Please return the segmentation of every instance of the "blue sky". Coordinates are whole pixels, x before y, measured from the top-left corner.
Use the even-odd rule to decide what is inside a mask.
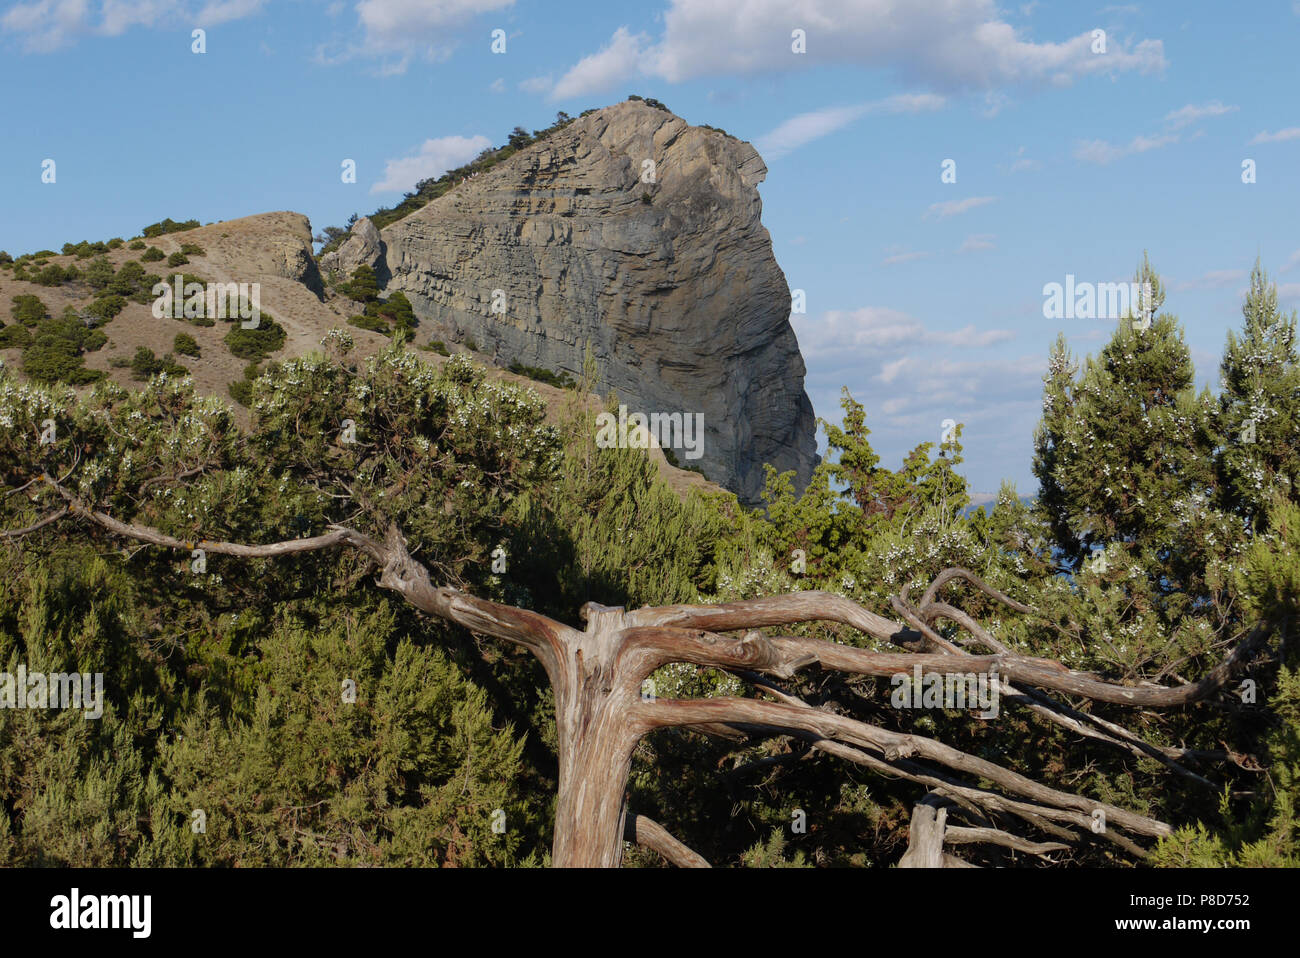
[[[976,491],[993,492],[1004,477],[1032,495],[1031,450],[1048,347],[1061,330],[1077,354],[1097,351],[1114,320],[1043,318],[1045,283],[1129,281],[1145,250],[1168,287],[1165,309],[1182,319],[1201,382],[1215,387],[1225,332],[1238,326],[1248,270],[1259,255],[1288,310],[1300,306],[1300,2],[1091,4],[968,0],[370,0],[324,3],[311,0],[0,0],[0,248],[14,253],[133,233],[163,217],[212,221],[285,208],[305,213],[317,229],[398,201],[417,179],[460,164],[519,124],[531,129],[635,93],[660,99],[690,122],[716,126],[757,144],[770,169],[761,191],[775,252],[791,287],[807,292],[807,313],[792,317],[809,370],[807,388],[819,415],[837,419],[841,385],[865,404],[876,450],[893,466],[917,442],[938,440],[944,418],[965,422],[966,470]],[[357,184],[340,182],[342,160],[356,160]],[[41,183],[41,163],[56,161],[57,182]],[[191,52],[196,28],[206,30],[206,53]],[[791,50],[795,29],[806,32],[806,53]],[[955,161],[956,183],[940,180],[947,159]],[[492,52],[494,30],[505,31],[505,53]],[[1245,160],[1255,161],[1255,183],[1242,183]]]

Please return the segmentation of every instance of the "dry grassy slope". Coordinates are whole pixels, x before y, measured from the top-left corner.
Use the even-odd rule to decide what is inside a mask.
[[[346,327],[357,343],[357,353],[365,357],[387,346],[390,340],[378,333],[347,326],[347,318],[359,311],[351,301],[325,287],[323,300],[309,286],[320,281],[311,257],[311,227],[306,216],[286,211],[251,216],[145,240],[167,255],[180,250],[182,243],[196,243],[206,251],[204,256],[191,256],[187,265],[171,268],[163,261],[143,264],[147,271],[166,277],[181,271],[207,281],[259,283],[261,308],[287,330],[286,345],[274,358],[283,359],[313,351],[329,328]],[[129,302],[123,311],[103,328],[109,339],[107,346],[86,356],[86,367],[104,371],[112,380],[128,388],[139,385],[130,378],[130,369],[112,369],[109,361],[119,356],[130,360],[139,346],[147,346],[159,356],[172,351],[174,336],[183,331],[193,336],[201,348],[201,358],[177,356],[177,360],[190,369],[198,392],[224,397],[246,422],[248,412],[228,398],[227,383],[242,378],[246,362],[232,355],[222,340],[232,325],[219,320],[213,327],[201,327],[173,318],[155,319],[150,306]],[[93,290],[81,281],[54,288],[14,280],[11,271],[0,270],[0,317],[8,324],[13,296],[36,294],[56,317],[69,305],[79,308],[91,304]],[[490,378],[523,384],[535,390],[547,403],[549,419],[557,422],[571,393],[492,367],[488,357],[471,353],[472,358],[488,368]],[[672,467],[657,448],[649,451],[670,486],[683,496],[691,489],[722,491],[697,473]],[[123,247],[105,254],[115,269],[143,254]],[[0,350],[5,365],[21,374],[21,349]],[[89,261],[61,255],[48,258],[62,266],[74,264],[83,270]],[[445,359],[434,353],[417,351],[422,360],[440,365]],[[600,399],[589,395],[586,402],[593,411],[600,409]]]

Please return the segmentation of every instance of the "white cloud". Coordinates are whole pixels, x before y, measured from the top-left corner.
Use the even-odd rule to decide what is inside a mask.
[[[196,24],[206,27],[214,26],[260,13],[267,0],[209,0],[196,17]]]
[[[999,115],[1012,101],[1010,97],[1000,91],[990,90],[984,93],[984,108],[981,112],[986,118],[993,118]]]
[[[0,16],[0,28],[7,32],[25,34],[24,49],[29,52],[48,52],[62,47],[76,35],[88,31],[90,13],[88,0],[40,0],[34,3],[16,4]]]
[[[886,307],[865,307],[851,311],[828,311],[816,320],[798,314],[791,317],[804,356],[829,358],[855,363],[879,361],[882,353],[898,352],[914,346],[944,346],[958,348],[982,348],[1015,338],[1010,330],[978,330],[971,324],[957,330],[930,330],[919,320],[904,312]]]
[[[891,114],[916,113],[933,111],[943,108],[947,102],[945,97],[928,93],[918,94],[898,94],[870,104],[868,112],[878,112]]]
[[[930,257],[933,254],[923,251],[911,251],[895,253],[887,256],[882,261],[882,265],[892,265],[910,262]]]
[[[885,349],[901,348],[918,341],[924,334],[924,325],[904,312],[885,307],[865,307],[851,312],[829,311],[817,319],[797,314],[791,317],[803,355],[807,358],[818,356],[843,356],[846,351],[860,351],[873,354]]]
[[[938,442],[944,420],[951,417],[967,425],[963,438],[970,463],[985,462],[981,485],[994,488],[1006,463],[1026,461],[1027,440],[1007,444],[1008,435],[1028,437],[1041,413],[1042,378],[1047,360],[1045,351],[1021,357],[1003,355],[1014,334],[1007,329],[979,329],[973,323],[957,330],[936,330],[903,311],[885,307],[870,307],[849,311],[831,311],[816,317],[797,315],[790,317],[809,367],[806,387],[818,413],[838,422],[840,390],[846,385],[855,399],[865,406],[874,449],[888,461],[898,461],[921,441]]]
[[[862,116],[864,111],[861,106],[827,108],[804,113],[787,120],[755,142],[756,149],[770,160],[786,154],[797,148],[847,126]]]
[[[478,135],[472,137],[452,136],[426,140],[414,156],[386,161],[383,179],[371,187],[370,192],[409,191],[422,179],[440,176],[449,170],[464,165],[493,144],[487,136]]]
[[[1008,169],[1010,173],[1013,173],[1036,170],[1040,166],[1039,162],[1026,156],[1026,148],[1022,145],[1018,149]]]
[[[1078,160],[1099,165],[1106,165],[1126,156],[1142,153],[1177,142],[1179,138],[1177,134],[1170,133],[1152,137],[1138,135],[1126,144],[1115,144],[1102,140],[1082,141],[1075,146],[1074,155]]]
[[[1180,142],[1180,131],[1203,119],[1221,116],[1237,111],[1237,106],[1224,104],[1217,99],[1201,104],[1188,104],[1163,116],[1164,132],[1148,136],[1139,134],[1125,144],[1119,144],[1099,139],[1081,141],[1077,143],[1073,152],[1076,159],[1097,165],[1107,165],[1127,156],[1139,154]],[[1190,136],[1189,140],[1199,139],[1204,133],[1204,129],[1199,129]]]
[[[152,26],[170,15],[178,12],[179,4],[173,0],[104,0],[101,6],[101,21],[96,32],[111,36],[120,35],[133,26]],[[196,23],[204,26],[209,25],[200,20]]]
[[[633,34],[625,27],[619,27],[607,45],[599,51],[582,59],[562,76],[551,92],[551,99],[556,100],[597,91],[605,91],[630,79],[636,73],[638,64],[649,38],[644,34]]]
[[[1279,130],[1275,133],[1263,132],[1259,133],[1249,141],[1249,145],[1254,145],[1266,143],[1279,142],[1300,138],[1300,127],[1292,127]]]
[[[841,107],[829,107],[797,115],[787,120],[755,141],[755,146],[765,158],[771,160],[787,154],[797,148],[836,131],[869,114],[890,114],[913,113],[940,109],[946,104],[945,98],[931,94],[903,94],[881,100]]]
[[[1300,266],[1300,249],[1295,250],[1280,268],[1278,272],[1287,272]]]
[[[315,61],[327,65],[334,65],[362,57],[380,58],[384,61],[376,72],[381,76],[404,74],[414,57],[433,62],[449,58],[462,37],[464,27],[476,17],[510,8],[516,0],[361,0],[355,4],[357,19],[356,39],[328,41],[316,49]],[[480,38],[486,51],[491,41],[490,31],[485,29]]]
[[[982,432],[984,445],[1006,435],[1011,424],[1024,420],[1027,435],[1041,412],[1042,375],[1046,367],[1046,357],[1037,355],[1006,358],[953,358],[929,349],[884,363],[877,374],[858,377],[851,387],[854,397],[865,405],[878,450],[884,457],[892,444],[897,450],[896,455],[922,441],[938,441],[943,420],[950,417],[965,424],[963,439],[969,453]],[[1008,461],[1006,454],[989,451],[996,461]]]
[[[1036,42],[1023,38],[1019,29],[1000,19],[996,0],[746,0],[742,15],[730,4],[709,0],[670,0],[658,41],[627,42],[627,27],[620,27],[610,45],[623,38],[620,48],[630,59],[617,65],[601,59],[609,47],[573,68],[563,96],[604,91],[597,83],[625,80],[638,73],[676,83],[708,75],[748,75],[789,71],[842,63],[892,71],[906,83],[948,91],[989,90],[1002,86],[1067,85],[1083,75],[1162,71],[1166,64],[1161,40],[1145,40],[1129,46],[1113,40],[1106,55],[1092,54],[1091,29],[1061,42]],[[807,54],[792,52],[792,29],[806,30]]]
[[[434,36],[448,27],[458,26],[478,15],[512,6],[515,0],[361,0],[355,5],[359,24],[365,32],[366,44],[371,47],[403,50],[438,38]],[[488,39],[485,34],[484,41],[486,47]]]
[[[1195,279],[1173,283],[1172,288],[1176,291],[1199,289],[1221,288],[1241,281],[1248,275],[1246,270],[1242,269],[1209,270]]]
[[[500,94],[505,92],[506,86],[504,78],[499,77],[489,85],[489,90],[494,93]]]
[[[549,74],[542,76],[538,76],[525,79],[518,84],[518,88],[525,92],[535,94],[543,94],[552,86],[552,78]]]
[[[964,213],[972,209],[994,202],[997,197],[989,196],[981,196],[957,200],[939,202],[931,204],[927,209],[925,217],[945,218]]]
[[[973,234],[968,236],[958,250],[959,253],[996,249],[996,245],[994,242],[995,234]]]
[[[923,397],[928,400],[951,398],[964,395],[979,395],[982,384],[990,380],[1006,383],[1017,379],[1037,391],[1041,386],[1041,372],[1046,365],[1046,358],[1028,357],[1012,360],[957,360],[928,355],[907,355],[884,365],[875,379],[886,385],[906,383],[913,398]]]
[[[1179,130],[1204,118],[1221,116],[1238,110],[1237,105],[1227,106],[1216,99],[1200,105],[1190,104],[1169,113],[1163,118],[1168,129]]]
[[[209,27],[255,15],[265,6],[266,0],[209,0],[201,6],[176,0],[102,0],[97,4],[87,0],[35,0],[35,2],[14,4],[0,18],[0,30],[23,36],[23,48],[29,52],[49,52],[67,45],[81,35],[119,36],[133,27],[163,27],[181,22],[205,27]]]

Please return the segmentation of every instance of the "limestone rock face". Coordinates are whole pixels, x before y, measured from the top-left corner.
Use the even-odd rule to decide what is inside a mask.
[[[347,239],[335,250],[321,257],[320,265],[323,270],[338,270],[348,279],[357,267],[364,264],[373,268],[382,281],[383,275],[384,243],[379,231],[368,217],[363,217],[354,224]]]
[[[310,246],[306,243],[286,240],[273,243],[269,250],[275,275],[301,283],[319,297],[323,297],[324,293],[323,281]]]
[[[513,361],[579,376],[588,342],[601,366],[600,392],[615,391],[629,413],[702,415],[705,436],[700,459],[678,446],[673,452],[683,466],[693,465],[752,504],[764,485],[763,463],[795,471],[798,488],[804,487],[817,461],[813,410],[804,390],[805,367],[789,320],[791,295],[760,218],[758,186],[768,170],[753,146],[716,131],[694,127],[672,114],[632,100],[591,113],[383,230],[382,245],[360,234],[360,220],[338,257],[379,249],[384,254],[387,292],[405,291],[422,323],[420,340],[469,338],[502,365]]]

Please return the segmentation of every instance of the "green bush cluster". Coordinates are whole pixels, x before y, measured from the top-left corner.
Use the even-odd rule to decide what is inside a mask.
[[[39,323],[24,346],[21,367],[24,374],[36,383],[47,384],[85,385],[103,377],[102,372],[85,368],[84,354],[99,349],[108,341],[103,332],[89,328],[75,314],[66,313],[58,318],[48,318]]]
[[[231,381],[228,385],[228,391],[232,398],[242,406],[251,407],[253,403],[253,385],[260,375],[259,364],[255,362],[250,362],[244,367],[242,379]]]
[[[379,285],[376,275],[371,267],[365,264],[361,264],[354,271],[349,281],[338,286],[338,290],[352,300],[363,304],[375,301],[379,295]]]
[[[23,348],[29,344],[32,338],[31,333],[27,328],[21,325],[11,325],[0,328],[0,349]]]
[[[91,242],[84,240],[77,244],[65,243],[62,248],[62,254],[67,255],[73,255],[80,260],[103,254],[111,248],[109,244],[101,241]],[[117,240],[118,245],[121,246],[121,240]]]
[[[101,325],[111,320],[125,308],[127,301],[123,296],[115,294],[109,294],[96,299],[84,309],[86,313],[99,319]]]
[[[403,292],[395,291],[386,299],[380,299],[377,279],[372,269],[362,263],[353,273],[350,281],[339,286],[340,291],[355,301],[364,304],[364,313],[349,318],[348,324],[398,338],[404,342],[410,340],[418,323],[409,300]]]
[[[557,388],[574,388],[576,384],[575,380],[566,372],[558,374],[543,368],[524,365],[516,359],[509,364],[508,369],[511,373],[527,377],[536,381],[542,382]]]
[[[132,378],[138,381],[145,381],[161,373],[171,376],[183,376],[188,374],[188,369],[175,361],[171,352],[159,359],[151,349],[141,345],[136,351],[130,363]]]
[[[200,347],[194,337],[186,333],[179,333],[174,337],[173,348],[175,353],[196,358],[200,356]]]
[[[37,325],[48,316],[48,309],[40,298],[34,295],[26,294],[21,294],[13,297],[13,303],[11,314],[14,321],[28,327],[33,327]]]
[[[80,272],[73,266],[63,267],[52,263],[43,267],[30,276],[30,281],[42,286],[53,287],[62,285],[80,278]]]
[[[154,238],[164,235],[198,228],[201,224],[195,219],[179,222],[167,218],[157,223],[151,224],[143,229],[141,235],[147,239]]]
[[[664,104],[657,99],[644,97],[634,94],[628,96],[627,100],[642,102],[649,106],[662,111],[671,113],[671,110]]]
[[[257,328],[245,328],[240,324],[231,329],[224,337],[224,341],[232,354],[239,358],[254,362],[260,362],[282,347],[288,336],[285,331],[268,313],[262,312]]]

